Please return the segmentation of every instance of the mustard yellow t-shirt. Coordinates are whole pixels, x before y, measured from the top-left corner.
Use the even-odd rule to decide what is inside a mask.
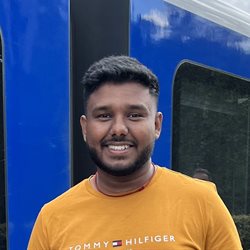
[[[83,181],[43,207],[35,223],[28,247],[29,250],[58,250],[62,249],[73,250],[99,249],[108,250],[114,249],[120,250],[237,250],[242,249],[237,231],[230,215],[211,183],[197,180],[164,168],[158,167],[155,175],[148,186],[141,191],[123,197],[111,197],[103,195],[92,188],[88,179]]]

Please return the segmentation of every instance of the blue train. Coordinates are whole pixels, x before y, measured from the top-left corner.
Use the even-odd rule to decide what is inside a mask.
[[[161,89],[159,108],[164,114],[163,132],[155,147],[153,160],[159,164],[191,176],[196,169],[206,169],[217,186],[218,191],[232,214],[238,216],[250,214],[250,40],[250,16],[246,6],[240,9],[230,5],[230,1],[172,0],[72,0],[30,1],[0,1],[0,147],[0,249],[18,250],[26,248],[31,230],[41,206],[94,172],[94,167],[87,153],[86,147],[82,139],[79,123],[79,118],[83,111],[82,91],[80,82],[83,74],[90,64],[103,56],[125,54],[135,57],[148,66],[159,78]]]

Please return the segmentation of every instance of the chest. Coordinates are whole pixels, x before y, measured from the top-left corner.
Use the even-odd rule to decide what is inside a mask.
[[[186,250],[197,249],[203,249],[205,236],[204,231],[202,217],[197,211],[192,211],[187,207],[185,208],[184,201],[177,201],[174,203],[167,201],[162,201],[152,198],[150,202],[140,199],[125,202],[111,203],[89,204],[88,209],[81,207],[75,208],[60,217],[55,224],[56,230],[52,233],[53,249],[83,250],[88,249],[105,249],[110,250],[115,248],[118,250],[166,250],[181,249]]]

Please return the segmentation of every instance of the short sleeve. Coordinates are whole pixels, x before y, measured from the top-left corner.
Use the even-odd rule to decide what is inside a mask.
[[[211,192],[209,196],[210,196],[209,202],[208,227],[208,231],[206,239],[206,250],[242,250],[240,239],[236,227],[232,218],[228,210],[219,196],[216,192]]]
[[[42,209],[39,214],[34,225],[29,242],[28,246],[28,250],[48,250],[50,249],[47,234],[46,225],[44,219],[44,213],[43,209]]]

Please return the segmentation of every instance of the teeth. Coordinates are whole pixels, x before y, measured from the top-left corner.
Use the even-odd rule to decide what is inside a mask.
[[[127,145],[123,145],[119,146],[115,145],[109,145],[109,147],[108,145],[109,149],[116,151],[122,151],[127,149],[130,147]]]

